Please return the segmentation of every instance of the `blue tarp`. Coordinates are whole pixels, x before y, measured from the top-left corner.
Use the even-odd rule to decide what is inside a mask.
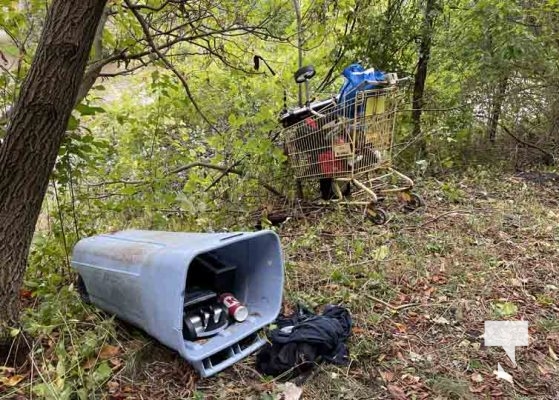
[[[344,68],[342,75],[344,76],[345,80],[339,92],[339,101],[343,115],[347,117],[354,117],[355,113],[354,104],[356,94],[361,91],[374,89],[380,87],[381,81],[385,81],[386,78],[384,72],[372,69],[367,70],[360,64],[356,63]]]

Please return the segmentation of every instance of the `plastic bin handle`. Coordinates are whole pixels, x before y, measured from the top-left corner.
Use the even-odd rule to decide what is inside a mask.
[[[234,238],[242,236],[245,233],[236,233],[238,234],[234,234],[220,239],[220,241],[224,241]]]

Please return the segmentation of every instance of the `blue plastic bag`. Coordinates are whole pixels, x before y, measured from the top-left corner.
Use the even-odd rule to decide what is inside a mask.
[[[345,79],[345,81],[339,92],[339,101],[341,109],[341,113],[346,117],[351,118],[355,116],[355,98],[357,93],[361,91],[374,89],[380,87],[382,81],[386,79],[385,74],[381,71],[372,69],[367,71],[361,64],[355,63],[345,68],[342,73]],[[357,110],[358,114],[363,110]]]

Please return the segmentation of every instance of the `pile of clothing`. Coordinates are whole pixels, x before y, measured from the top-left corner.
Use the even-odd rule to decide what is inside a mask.
[[[321,315],[317,315],[299,305],[297,312],[290,316],[279,316],[276,322],[277,327],[268,334],[270,342],[257,354],[256,369],[264,375],[276,376],[293,377],[310,370],[319,362],[323,361],[340,365],[349,363],[349,352],[345,341],[350,336],[352,323],[351,316],[347,309],[334,305],[327,305]]]

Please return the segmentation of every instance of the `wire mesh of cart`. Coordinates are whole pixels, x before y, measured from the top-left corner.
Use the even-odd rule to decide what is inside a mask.
[[[287,154],[296,179],[306,180],[331,178],[333,184],[334,200],[344,204],[363,206],[365,215],[378,224],[383,224],[389,219],[386,211],[379,206],[379,201],[389,194],[398,194],[409,209],[416,208],[424,204],[421,197],[411,191],[414,185],[413,180],[392,167],[391,159],[398,98],[398,88],[396,84],[388,87],[358,91],[352,99],[337,105],[335,101],[316,112],[311,105],[307,106],[309,113],[308,117],[284,129],[284,135]],[[343,195],[340,185],[349,183],[357,190],[349,197]]]

